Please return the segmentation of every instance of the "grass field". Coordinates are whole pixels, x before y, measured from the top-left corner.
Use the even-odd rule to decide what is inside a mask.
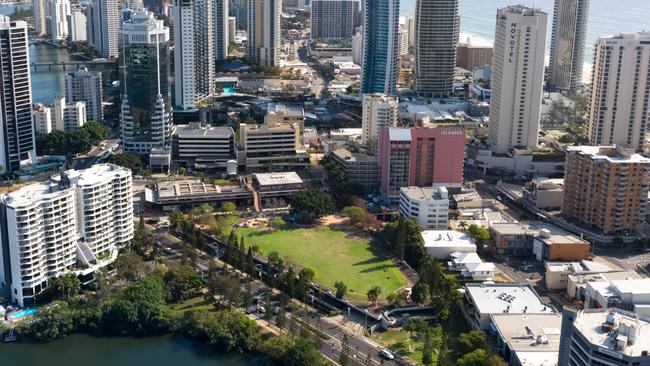
[[[311,268],[315,271],[315,281],[332,289],[336,281],[343,281],[348,287],[348,297],[357,300],[367,301],[366,293],[372,286],[378,286],[382,289],[380,299],[384,299],[389,294],[406,285],[406,280],[392,262],[366,242],[347,238],[345,232],[333,230],[325,225],[313,228],[288,228],[271,231],[253,228],[237,228],[237,235],[245,237],[246,245],[257,245],[262,255],[266,255],[275,250],[288,262]]]
[[[422,363],[422,348],[425,342],[409,337],[408,333],[399,329],[390,329],[390,330],[372,333],[374,334],[370,337],[374,340],[392,351],[407,357],[419,363]],[[434,358],[437,358],[434,353]]]

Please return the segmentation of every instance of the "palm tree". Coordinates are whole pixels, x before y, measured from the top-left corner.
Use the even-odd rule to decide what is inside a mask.
[[[467,227],[467,223],[463,220],[462,219],[459,223],[459,226],[463,232],[464,232]]]
[[[374,286],[368,290],[367,295],[368,300],[374,305],[376,305],[376,302],[378,298],[381,293],[381,288],[378,286]]]

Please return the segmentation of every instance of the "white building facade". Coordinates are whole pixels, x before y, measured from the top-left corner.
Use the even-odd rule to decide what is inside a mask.
[[[86,103],[82,101],[75,102],[67,105],[65,98],[61,97],[55,97],[53,108],[51,107],[53,128],[59,131],[70,132],[75,129],[83,126],[87,122],[86,107]]]
[[[81,102],[85,102],[86,106],[87,118],[99,122],[103,121],[103,108],[102,104],[103,98],[102,76],[101,72],[93,72],[83,68],[71,73],[66,74],[65,79],[65,100],[71,103]]]
[[[400,191],[399,211],[402,217],[411,218],[417,221],[420,226],[425,230],[446,230],[448,226],[449,200],[447,189],[443,187],[437,188],[402,187]]]
[[[648,103],[650,96],[650,74],[648,70],[650,66],[650,32],[630,34],[623,34],[609,38],[602,38],[598,40],[595,47],[592,74],[592,89],[589,97],[588,110],[588,139],[592,145],[607,145],[614,144],[638,150],[643,150],[647,126],[650,119]]]
[[[280,16],[282,8],[282,1],[278,0],[248,0],[247,45],[247,57],[251,63],[269,66],[277,66],[279,61],[279,50],[281,46],[280,27]]]
[[[367,145],[376,145],[378,139],[379,131],[384,127],[396,127],[398,122],[399,106],[397,98],[380,93],[363,94],[362,107],[362,144]]]
[[[540,118],[540,112],[544,74],[544,62],[547,27],[547,14],[537,9],[516,5],[498,10],[496,28],[492,74],[492,93],[490,107],[489,140],[493,150],[498,153],[506,153],[511,146],[526,147],[532,150],[536,150]]]
[[[48,0],[49,16],[49,24],[50,36],[52,40],[65,40],[68,36],[68,17],[71,11],[69,0]]]
[[[0,240],[2,244],[0,267],[0,283],[11,288],[11,302],[24,307],[34,302],[36,296],[46,289],[48,280],[66,273],[87,274],[113,261],[117,256],[118,250],[126,246],[133,237],[133,215],[131,174],[130,170],[110,164],[99,164],[83,171],[70,170],[59,176],[52,177],[49,182],[32,184],[0,197]]]

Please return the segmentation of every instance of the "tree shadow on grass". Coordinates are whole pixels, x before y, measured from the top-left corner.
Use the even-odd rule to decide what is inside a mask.
[[[367,273],[381,271],[385,271],[391,268],[394,268],[394,265],[390,264],[382,264],[384,265],[380,265],[367,268],[360,271],[358,272],[363,273]]]

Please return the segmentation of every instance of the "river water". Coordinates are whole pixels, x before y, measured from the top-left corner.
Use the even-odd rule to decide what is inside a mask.
[[[261,362],[254,358],[232,353],[217,353],[186,339],[169,336],[162,336],[138,338],[124,337],[110,337],[100,338],[84,335],[74,335],[64,339],[44,344],[14,343],[6,344],[0,344],[0,365],[7,365],[90,366],[140,366],[144,365],[167,366],[261,366]]]

